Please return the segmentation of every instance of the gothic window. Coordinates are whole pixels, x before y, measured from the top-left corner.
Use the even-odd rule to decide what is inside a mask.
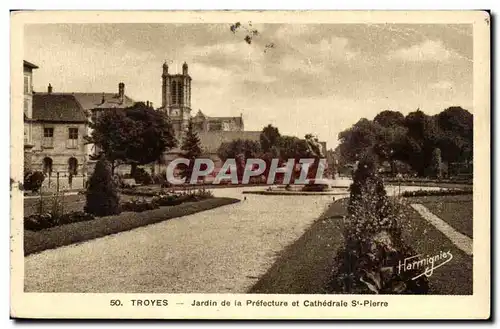
[[[177,90],[178,94],[178,103],[182,105],[184,103],[183,90],[184,89],[182,83],[180,82],[178,82],[178,86]]]
[[[174,81],[172,84],[172,88],[171,92],[172,98],[172,104],[177,104],[177,83]]]

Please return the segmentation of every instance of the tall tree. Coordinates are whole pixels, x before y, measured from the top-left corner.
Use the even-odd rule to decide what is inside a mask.
[[[263,152],[271,152],[274,156],[278,156],[280,139],[281,136],[278,129],[270,124],[268,126],[264,127],[260,135],[260,141],[261,147]]]
[[[189,119],[188,128],[185,135],[182,143],[181,148],[184,152],[184,157],[190,160],[190,164],[187,166],[183,166],[181,172],[181,178],[190,178],[192,173],[195,159],[200,157],[202,153],[201,145],[200,140],[197,133],[194,129],[192,119]]]

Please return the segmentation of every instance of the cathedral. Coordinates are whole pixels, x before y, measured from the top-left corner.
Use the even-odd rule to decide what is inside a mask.
[[[189,119],[192,119],[193,125],[199,136],[204,157],[209,157],[217,164],[221,162],[217,155],[217,151],[220,145],[225,142],[229,142],[238,139],[247,139],[259,141],[260,135],[260,131],[245,131],[242,114],[232,117],[221,117],[207,116],[199,109],[196,114],[192,113],[191,94],[192,96],[192,79],[189,74],[188,65],[185,61],[182,67],[182,73],[170,73],[168,63],[164,63],[162,67],[162,106],[158,109],[165,113],[169,117],[174,129],[176,138],[179,142],[179,146],[165,154],[164,161],[165,164],[182,155],[180,148],[183,136],[188,126]]]

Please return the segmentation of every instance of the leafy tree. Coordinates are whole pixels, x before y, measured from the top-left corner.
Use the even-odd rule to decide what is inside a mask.
[[[472,161],[473,155],[473,117],[471,113],[460,107],[450,107],[440,113],[436,116],[437,123],[441,131],[439,145],[442,151],[443,160],[449,162],[457,162]]]
[[[96,164],[94,171],[88,182],[88,185],[86,193],[86,199],[85,212],[98,216],[105,216],[117,214],[120,212],[119,205],[119,197],[117,192],[117,188],[112,178],[111,170],[109,162],[104,159],[100,159]]]
[[[385,110],[387,111],[383,111],[376,115],[373,121],[379,124],[384,127],[404,126],[405,118],[403,114],[397,111]]]
[[[128,108],[124,109],[111,109],[103,111],[90,126],[93,130],[91,136],[86,137],[88,142],[96,145],[101,151],[99,157],[103,156],[111,163],[113,172],[116,162],[130,163],[132,165],[131,174],[133,177],[137,165],[141,165],[150,163],[159,159],[163,153],[177,144],[172,126],[168,119],[164,114],[141,102],[139,102]]]
[[[247,159],[252,158],[261,158],[261,150],[260,143],[256,141],[252,140],[242,139],[238,139],[230,142],[226,142],[221,144],[217,152],[218,156],[224,161],[228,159],[236,159],[237,176],[240,181],[242,179]]]
[[[282,161],[287,161],[288,159],[292,159],[299,160],[300,158],[304,158],[308,157],[308,148],[305,140],[294,136],[281,136],[279,142],[279,154]]]
[[[104,157],[111,163],[111,169],[113,173],[117,161],[126,161],[127,157],[127,152],[128,142],[131,140],[130,133],[133,128],[133,123],[126,115],[125,111],[118,109],[110,109],[100,113],[93,121],[89,122],[89,126],[93,129],[91,136],[86,136],[87,142],[95,145],[101,151],[96,156],[97,159]]]
[[[166,115],[159,111],[157,111],[141,102],[125,110],[127,117],[133,121],[134,127],[131,134],[126,157],[132,164],[131,174],[133,175],[136,165],[141,165],[150,163],[159,159],[165,151],[169,150],[177,145],[173,128]]]
[[[244,156],[245,159],[252,158],[257,158],[261,155],[261,150],[260,143],[253,140],[241,139],[237,139],[230,142],[225,142],[221,144],[217,152],[218,156],[224,161],[228,159],[236,159],[240,154]]]
[[[182,167],[181,172],[181,178],[190,178],[192,173],[195,159],[200,157],[202,153],[201,145],[200,140],[197,133],[194,129],[192,119],[189,119],[188,126],[185,136],[183,140],[181,148],[184,152],[184,157],[190,160],[190,165]]]
[[[270,124],[268,126],[264,127],[260,135],[260,141],[261,147],[263,152],[271,152],[275,156],[277,156],[279,152],[279,145],[281,136],[278,129]]]
[[[378,136],[380,136],[382,127],[378,124],[364,118],[363,118],[350,128],[339,133],[340,146],[339,150],[343,158],[349,162],[355,162],[366,156],[368,154],[375,154],[375,145],[376,145]]]
[[[425,176],[425,169],[431,166],[432,153],[434,148],[438,146],[438,142],[440,138],[440,132],[435,120],[418,109],[417,111],[409,113],[405,118],[405,125],[408,130],[407,136],[406,157],[414,170],[421,176]]]

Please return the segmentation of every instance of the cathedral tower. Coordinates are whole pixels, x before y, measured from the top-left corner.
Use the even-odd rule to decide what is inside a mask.
[[[169,74],[167,62],[163,64],[162,85],[162,109],[169,117],[173,125],[177,139],[181,140],[184,133],[187,128],[188,122],[191,115],[191,77],[189,76],[187,63],[184,63],[182,67],[182,74]]]

